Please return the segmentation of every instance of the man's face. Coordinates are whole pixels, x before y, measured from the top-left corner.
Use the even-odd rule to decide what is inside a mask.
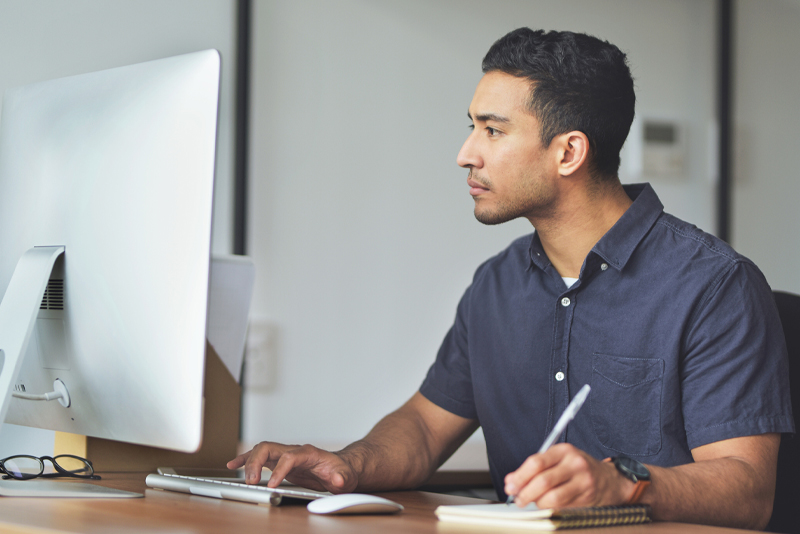
[[[472,131],[459,152],[456,163],[469,170],[468,184],[475,203],[475,217],[484,224],[497,224],[521,217],[542,217],[552,210],[555,199],[555,179],[557,175],[557,159],[554,151],[541,147],[539,121],[526,109],[530,91],[530,81],[500,72],[494,71],[486,74],[479,83],[469,109],[469,116],[473,122]]]

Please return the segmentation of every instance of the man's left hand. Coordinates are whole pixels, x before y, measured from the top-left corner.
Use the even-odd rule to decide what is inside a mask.
[[[620,474],[613,463],[600,461],[569,444],[562,443],[553,446],[543,453],[530,456],[517,470],[508,474],[505,478],[505,492],[509,495],[514,495],[516,504],[521,508],[534,501],[539,508],[557,508],[562,507],[619,505],[628,502],[634,490],[634,483]]]

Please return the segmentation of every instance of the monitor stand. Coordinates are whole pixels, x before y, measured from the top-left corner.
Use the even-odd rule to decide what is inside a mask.
[[[26,251],[18,262],[0,305],[0,423],[5,420],[12,391],[22,365],[22,360],[27,350],[46,288],[56,260],[66,250],[62,245],[51,247],[35,247]]]
[[[0,425],[5,419],[11,394],[21,368],[23,357],[26,353],[46,288],[55,262],[66,251],[64,246],[32,247],[21,256],[0,304]],[[40,479],[23,481],[15,480],[0,480],[0,496],[40,497],[83,497],[100,498],[139,497],[143,495],[86,483]]]

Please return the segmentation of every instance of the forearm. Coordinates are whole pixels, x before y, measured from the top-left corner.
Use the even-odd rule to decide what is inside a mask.
[[[397,413],[392,413],[379,422],[365,438],[351,444],[337,454],[352,466],[358,477],[358,491],[376,491],[394,489],[405,489],[417,487],[425,482],[438,466],[431,454],[421,444],[425,438],[426,431],[417,423]]]
[[[268,487],[276,487],[285,479],[304,487],[336,493],[413,488],[425,482],[440,464],[478,428],[477,421],[457,416],[435,405],[417,392],[405,405],[379,422],[365,438],[336,453],[320,449],[311,445],[288,445],[272,442],[261,442],[250,451],[239,455],[227,464],[230,470],[244,466],[248,484],[256,484],[261,480],[262,466],[271,469]]]
[[[638,501],[651,506],[654,520],[709,524],[745,528],[763,528],[770,518],[775,489],[775,480],[780,434],[762,434],[719,441],[692,449],[694,463],[668,468],[649,466],[651,482]],[[520,507],[534,501],[540,508],[617,505],[630,502],[635,492],[635,483],[619,471],[613,463],[600,461],[569,444],[564,443],[555,445],[543,453],[532,455],[516,470],[505,477],[505,492],[513,496]]]
[[[353,443],[337,453],[352,466],[358,477],[358,491],[376,491],[394,489],[407,489],[421,486],[435,471],[477,427],[477,422],[459,418],[433,406],[418,393],[401,408],[382,419],[363,439]],[[443,415],[446,421],[438,420]]]
[[[670,468],[649,467],[653,481],[643,495],[640,502],[652,505],[653,520],[721,525],[739,528],[763,529],[770,518],[774,496],[774,476],[770,481],[751,464],[738,458],[721,458]]]

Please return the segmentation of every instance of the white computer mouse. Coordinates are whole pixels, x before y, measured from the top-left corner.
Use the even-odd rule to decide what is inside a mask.
[[[372,495],[364,494],[350,493],[323,497],[312,501],[307,505],[307,509],[311,512],[317,514],[389,514],[399,512],[403,510],[403,506],[388,499]]]

